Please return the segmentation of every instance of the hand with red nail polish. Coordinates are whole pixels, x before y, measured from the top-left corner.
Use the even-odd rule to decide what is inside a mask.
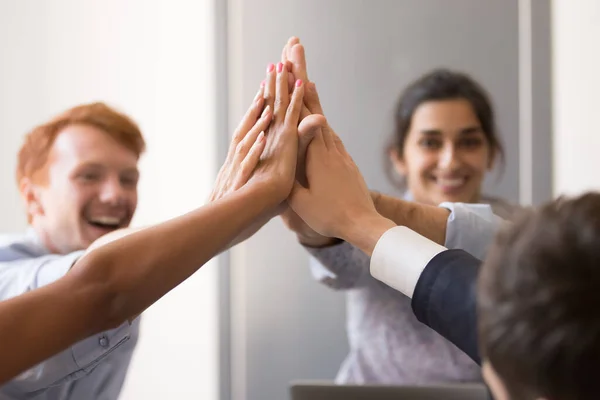
[[[259,165],[248,183],[268,182],[273,192],[274,199],[278,199],[278,204],[283,203],[289,194],[294,183],[298,148],[298,127],[300,112],[303,102],[304,86],[301,80],[295,83],[291,95],[288,86],[288,71],[284,64],[280,62],[276,67],[270,63],[268,67],[264,94],[265,104],[273,110],[273,116],[272,121],[266,133],[266,146]]]
[[[296,79],[301,80],[305,87],[304,103],[302,108],[298,130],[299,139],[298,152],[298,161],[296,171],[296,180],[303,186],[307,186],[306,169],[306,156],[307,150],[314,137],[324,129],[331,130],[325,119],[316,87],[308,78],[304,48],[297,37],[292,37],[287,42],[282,52],[281,62],[287,67],[291,80]],[[306,245],[317,247],[329,245],[338,242],[335,238],[324,237],[313,230],[291,209],[288,207],[282,210],[281,216],[284,223],[288,228],[296,233],[300,242]]]
[[[265,133],[265,145],[259,163],[254,168],[250,178],[244,186],[260,192],[261,200],[268,204],[261,216],[239,235],[232,244],[238,243],[250,237],[272,218],[280,214],[287,205],[286,201],[294,184],[298,150],[298,126],[301,108],[303,103],[304,85],[300,79],[292,83],[292,92],[288,88],[288,70],[282,62],[275,66],[270,63],[267,67],[267,75],[263,89],[263,94],[259,93],[264,105],[272,115],[270,124]],[[239,172],[243,175],[242,182],[246,176],[245,172]],[[241,125],[248,126],[249,122]],[[250,165],[255,166],[253,161]],[[238,145],[237,147],[247,147]]]

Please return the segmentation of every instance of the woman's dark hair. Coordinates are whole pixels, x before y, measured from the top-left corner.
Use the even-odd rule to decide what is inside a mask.
[[[498,155],[503,163],[504,159],[504,150],[498,136],[493,108],[487,91],[467,74],[444,69],[436,69],[419,78],[408,86],[403,92],[396,106],[394,117],[394,133],[386,149],[386,155],[387,171],[393,175],[393,169],[389,160],[389,151],[395,149],[402,157],[406,140],[411,124],[412,118],[417,108],[423,103],[430,101],[461,99],[467,100],[471,105],[481,125],[483,132],[494,155]]]

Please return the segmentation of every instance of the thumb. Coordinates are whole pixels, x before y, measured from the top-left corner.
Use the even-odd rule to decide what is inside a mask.
[[[313,114],[303,119],[300,123],[298,127],[299,143],[299,156],[305,156],[308,146],[315,136],[320,133],[321,129],[327,127],[327,121],[325,117],[321,115]]]
[[[323,111],[316,86],[313,81],[306,84],[304,101],[309,110],[314,114],[318,114],[323,115]]]
[[[299,208],[309,194],[309,190],[303,186],[296,179],[293,186],[290,194],[287,200],[288,204],[292,210],[294,212],[298,215],[300,215]]]
[[[297,165],[296,169],[297,173],[296,177],[299,182],[305,186],[307,186],[306,170],[305,171],[307,149],[314,138],[321,133],[323,128],[327,126],[327,121],[325,117],[317,114],[309,115],[301,121],[298,130],[298,150]]]

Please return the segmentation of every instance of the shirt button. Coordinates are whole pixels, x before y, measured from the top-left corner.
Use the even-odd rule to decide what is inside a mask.
[[[99,345],[103,348],[107,348],[109,345],[109,341],[106,335],[102,335],[99,339]]]

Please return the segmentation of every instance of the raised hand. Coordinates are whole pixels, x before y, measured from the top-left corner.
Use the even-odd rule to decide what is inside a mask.
[[[323,129],[320,134],[316,135],[308,149],[306,167],[308,187],[296,183],[287,203],[301,219],[317,233],[323,236],[339,238],[361,246],[361,227],[375,225],[381,228],[388,229],[396,224],[378,215],[369,190],[358,168],[344,147],[340,139],[330,129]]]
[[[282,50],[282,62],[286,65],[293,76],[306,82],[304,101],[300,117],[301,121],[298,128],[299,140],[296,179],[301,185],[306,186],[307,182],[305,170],[306,152],[316,133],[324,129],[331,129],[328,124],[323,112],[315,84],[308,79],[304,47],[297,37],[291,37]],[[323,236],[312,230],[292,209],[288,208],[281,213],[282,221],[288,228],[296,233],[300,242],[305,245],[316,247],[326,246],[335,243],[336,239]]]
[[[209,201],[215,201],[240,188],[248,181],[258,164],[266,144],[265,131],[269,126],[273,115],[269,106],[263,109],[265,101],[263,94],[263,88],[262,85],[252,103],[234,133],[228,152],[226,159],[219,172],[212,192]]]
[[[323,111],[315,85],[308,78],[304,46],[300,44],[300,40],[296,37],[291,37],[283,48],[282,55],[282,63],[286,64],[288,68],[295,78],[303,80],[306,84],[304,102],[304,106],[301,115],[301,120],[311,114],[318,114],[323,115]]]
[[[283,64],[279,63],[276,68],[272,64],[268,66],[264,92],[264,99],[266,106],[273,109],[273,118],[270,126],[266,133],[266,145],[260,161],[248,183],[255,184],[267,183],[273,192],[273,198],[282,203],[287,197],[292,189],[295,177],[298,149],[298,124],[305,86],[301,80],[296,81],[290,98],[288,87],[288,72]]]

